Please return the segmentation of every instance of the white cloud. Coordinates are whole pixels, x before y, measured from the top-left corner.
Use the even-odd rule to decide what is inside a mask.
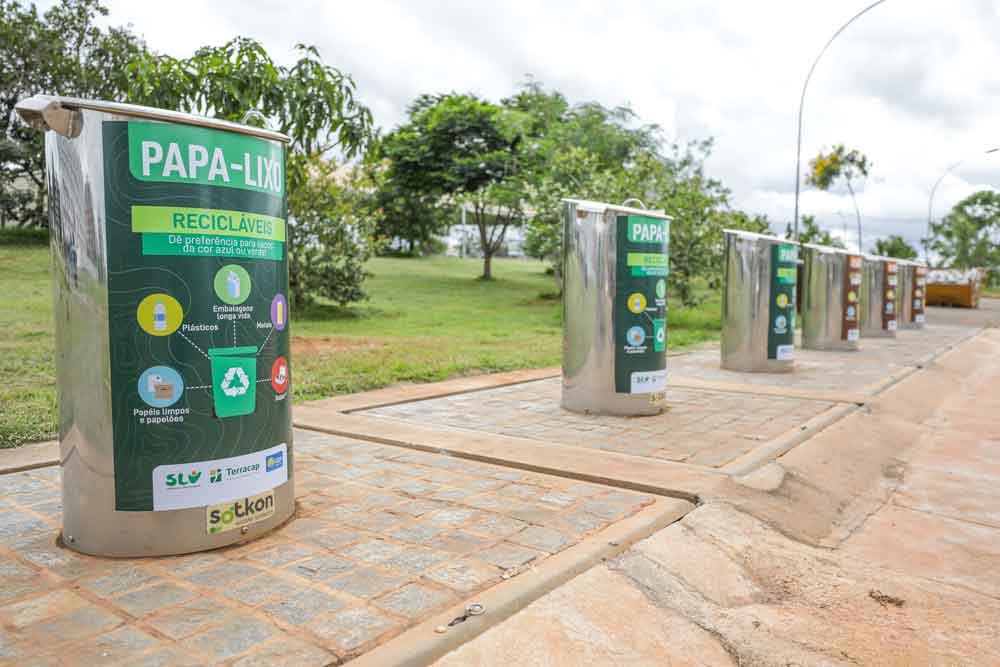
[[[803,78],[820,47],[843,22],[867,4],[868,0],[833,3],[817,0],[697,0],[546,2],[519,0],[497,3],[450,1],[280,2],[200,2],[140,3],[113,0],[110,23],[131,23],[154,49],[180,56],[240,34],[259,38],[277,59],[288,62],[298,42],[318,45],[326,61],[354,75],[361,99],[371,106],[378,122],[388,128],[404,119],[407,103],[423,92],[470,91],[495,99],[511,93],[528,72],[576,101],[596,100],[610,106],[628,102],[645,121],[659,123],[672,138],[683,140],[715,136],[715,152],[709,164],[711,172],[732,189],[736,206],[768,214],[780,229],[792,217],[796,112]],[[934,202],[937,216],[977,188],[1000,184],[1000,156],[992,160],[976,154],[1000,143],[1000,133],[992,119],[1000,83],[1000,8],[990,0],[888,0],[855,23],[835,42],[817,68],[807,97],[803,141],[804,163],[824,147],[843,142],[866,153],[875,165],[870,180],[860,188],[859,204],[866,221],[866,239],[899,232],[915,243],[924,233],[929,189],[947,166],[964,157],[974,158],[941,183]],[[839,210],[853,217],[853,205],[845,192],[821,193],[805,188],[800,208],[834,231],[842,229]]]

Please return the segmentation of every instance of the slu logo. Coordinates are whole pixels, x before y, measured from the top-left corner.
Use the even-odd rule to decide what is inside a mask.
[[[266,472],[270,472],[278,469],[282,467],[284,452],[277,452],[266,457]]]
[[[222,470],[220,469],[211,469],[209,473],[209,483],[218,483],[222,481],[223,477]]]
[[[197,484],[201,476],[201,472],[197,470],[192,470],[191,472],[185,475],[184,473],[173,473],[167,474],[165,482],[167,487],[172,488],[176,487],[193,486]]]

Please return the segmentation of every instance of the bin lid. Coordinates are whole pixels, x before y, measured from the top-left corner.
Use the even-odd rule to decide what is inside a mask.
[[[256,355],[257,351],[257,347],[253,346],[240,346],[242,347],[220,348],[208,348],[207,352],[210,357],[238,356],[251,355]]]
[[[800,245],[798,242],[772,235],[762,234],[745,230],[735,229],[724,229],[722,233],[737,236],[747,239],[754,240],[766,240],[784,244],[795,245]]]
[[[570,198],[563,198],[561,202],[574,204],[580,210],[602,214],[607,210],[619,211],[630,214],[659,219],[671,220],[674,219],[662,210],[642,209],[629,207],[615,204]]]
[[[803,247],[827,253],[836,254],[855,254],[857,253],[852,253],[846,249],[832,246],[827,246],[818,244],[804,243]]]
[[[52,129],[64,134],[59,116],[64,114],[65,110],[76,110],[83,109],[123,115],[153,120],[198,126],[244,134],[275,141],[290,143],[290,138],[282,133],[266,129],[194,114],[131,104],[98,100],[89,100],[62,96],[36,95],[30,98],[18,102],[15,108],[24,121],[36,129],[44,131]]]

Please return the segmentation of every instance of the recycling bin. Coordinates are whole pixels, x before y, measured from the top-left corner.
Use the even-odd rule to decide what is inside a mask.
[[[861,337],[895,337],[898,326],[898,296],[899,280],[897,260],[869,255],[863,257]]]
[[[36,96],[16,104],[17,114],[31,126],[44,132],[55,299],[55,340],[62,492],[62,543],[87,554],[135,557],[195,552],[257,538],[289,519],[294,509],[290,380],[286,227],[285,154],[288,137],[272,131],[167,110],[63,97]]]
[[[794,351],[798,245],[785,239],[738,230],[724,230],[725,249],[722,318],[721,367],[732,371],[784,373],[794,370]]]
[[[662,212],[566,198],[564,205],[564,325],[561,405],[575,413],[628,416],[659,414],[663,410],[666,386],[667,292],[670,218]]]
[[[842,249],[805,243],[802,247],[803,261],[802,289],[803,300],[800,313],[802,321],[802,345],[803,349],[826,350],[858,350],[860,336],[859,321],[860,315],[862,258],[858,255],[853,255]]]
[[[916,329],[923,329],[926,323],[926,302],[927,290],[928,268],[926,265],[914,262],[912,274],[912,286],[911,293],[912,297],[911,318],[909,327]]]
[[[906,260],[897,260],[897,303],[898,307],[897,324],[897,329],[908,329],[915,328],[912,323],[913,313],[913,288],[914,264]]]

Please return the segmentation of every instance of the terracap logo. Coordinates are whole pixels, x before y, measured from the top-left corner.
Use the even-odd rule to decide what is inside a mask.
[[[267,473],[281,468],[284,463],[284,452],[279,451],[266,456],[265,467]]]
[[[217,483],[222,482],[223,478],[223,474],[221,469],[216,468],[209,470],[209,483]]]
[[[216,534],[262,521],[274,515],[275,511],[275,502],[273,490],[261,494],[226,503],[208,506],[206,510],[207,530],[208,534]]]
[[[177,488],[198,486],[202,474],[198,469],[194,469],[187,473],[170,473],[166,475],[165,484],[167,488]]]

